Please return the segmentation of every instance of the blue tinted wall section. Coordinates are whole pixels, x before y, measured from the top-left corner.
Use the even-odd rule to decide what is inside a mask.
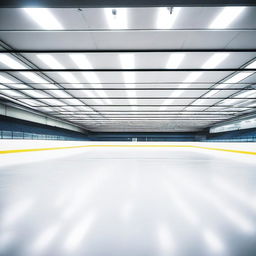
[[[47,126],[12,118],[6,117],[0,117],[0,139],[38,139],[61,140],[88,140],[88,133],[84,134],[63,129],[55,127]]]

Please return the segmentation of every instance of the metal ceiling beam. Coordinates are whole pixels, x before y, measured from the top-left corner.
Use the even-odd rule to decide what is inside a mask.
[[[6,69],[0,68],[0,72],[52,72],[50,73],[57,72],[199,72],[197,71],[206,72],[242,72],[240,71],[247,72],[256,72],[256,68],[240,69],[242,68],[220,68],[214,69],[194,68],[179,68],[175,69],[161,68],[150,68],[130,69],[79,69],[75,68],[61,69],[32,69]]]
[[[16,100],[26,99],[41,100],[45,99],[64,100],[74,99],[81,100],[81,99],[86,100],[102,99],[117,100],[127,100],[131,99],[142,100],[162,100],[166,99],[183,100],[190,99],[190,100],[194,99],[198,99],[198,97],[76,97],[78,96],[70,97],[56,97],[58,98],[50,97],[35,97],[31,96],[29,97],[15,97]],[[229,98],[225,97],[202,97],[199,99],[208,100],[224,100],[228,99],[243,100],[256,100],[256,97],[246,97],[248,98],[242,97]],[[104,105],[107,106],[109,105]],[[0,91],[1,93],[1,89]]]
[[[50,91],[48,90],[55,91],[60,91],[64,90],[73,91],[99,91],[97,90],[103,91],[101,90],[108,91],[135,91],[142,91],[146,90],[161,91],[167,91],[171,90],[176,91],[182,90],[183,91],[194,91],[192,90],[199,91],[205,91],[203,90],[211,91],[215,91],[213,90],[220,91],[255,91],[256,89],[256,88],[236,88],[238,87],[232,88],[181,88],[183,87],[177,88],[147,88],[149,87],[143,88],[67,88],[65,87],[64,89],[62,88],[18,88],[20,89],[14,88],[0,89],[0,91],[11,91],[9,90],[18,91]]]
[[[205,6],[205,7],[216,6],[255,6],[256,2],[253,0],[199,0],[137,0],[103,0],[65,0],[61,1],[57,0],[0,0],[0,8],[10,8],[33,7],[58,8],[102,8],[111,7],[115,8],[120,7],[162,7],[185,6],[196,6],[200,7]]]
[[[137,113],[131,114],[132,113],[124,114],[119,114],[113,113],[115,114],[104,114],[105,117],[118,116],[181,116],[181,114],[181,113],[173,114],[164,114],[166,113],[161,114],[157,113],[159,114],[135,114]],[[213,116],[226,115],[231,116],[235,114],[212,114],[204,113],[206,114],[201,113],[193,114],[186,114],[185,112],[183,113],[182,114],[182,116],[202,116]],[[57,112],[55,116],[76,116],[87,115],[89,114],[84,114],[79,112],[78,114],[57,114]],[[98,116],[98,114],[90,114],[90,116]]]
[[[159,104],[149,105],[150,104],[144,105],[130,105],[126,104],[112,105],[97,105],[93,104],[89,106],[92,107],[90,106],[97,107],[130,107],[134,106],[139,107],[181,107],[188,106],[183,104],[179,105],[163,105]],[[214,106],[214,108],[225,108],[223,107],[230,108],[242,108],[255,109],[256,107],[237,107],[230,105],[222,105],[220,106]],[[211,107],[208,105],[192,105],[189,107]],[[70,105],[68,106],[75,107],[82,107],[80,106],[86,107],[85,105]],[[65,107],[68,105],[54,105],[51,107]],[[45,106],[30,106],[36,108],[47,107]]]
[[[0,33],[45,33],[43,34],[50,33],[107,33],[105,32],[112,33],[125,33],[130,32],[134,33],[141,32],[147,32],[151,33],[152,32],[161,33],[166,32],[170,33],[175,32],[185,32],[183,33],[190,32],[219,32],[223,33],[224,31],[227,32],[255,32],[256,28],[223,28],[219,29],[201,28],[187,28],[167,29],[147,28],[143,28],[135,29],[137,28],[123,29],[113,29],[107,28],[99,29],[91,28],[88,28],[84,29],[73,29],[55,30],[33,29],[0,29]]]
[[[148,112],[152,113],[155,112],[161,115],[161,113],[177,113],[177,112],[181,113],[181,111],[173,110],[137,110],[108,110],[106,111],[100,111],[101,113],[105,113],[105,114],[110,112],[113,113],[117,112],[128,113],[135,113],[139,112],[141,113]],[[234,111],[220,111],[222,110],[216,111],[210,111],[204,112],[195,110],[191,111],[187,110],[186,111],[182,111],[182,113],[189,113],[191,112],[196,113],[194,112],[203,113],[207,113],[205,114],[212,113],[223,113],[221,112],[227,113],[231,113],[235,114],[240,112]],[[50,111],[46,113],[53,114],[69,113],[73,113],[76,111]],[[93,112],[82,111],[79,111],[80,114],[88,114]]]
[[[109,53],[163,53],[184,52],[197,53],[204,52],[202,53],[215,52],[230,52],[234,53],[247,52],[256,52],[256,48],[252,48],[246,49],[243,48],[227,49],[211,48],[209,49],[83,49],[85,50],[77,49],[67,49],[63,50],[63,49],[41,50],[16,49],[12,50],[0,50],[0,53],[21,53],[19,54],[28,53],[92,53],[96,54]]]

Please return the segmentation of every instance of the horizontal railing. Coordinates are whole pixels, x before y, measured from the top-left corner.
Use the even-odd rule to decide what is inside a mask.
[[[54,135],[45,134],[33,133],[28,132],[12,131],[0,130],[0,139],[18,139],[37,140],[83,140],[82,138],[78,138],[70,136]]]

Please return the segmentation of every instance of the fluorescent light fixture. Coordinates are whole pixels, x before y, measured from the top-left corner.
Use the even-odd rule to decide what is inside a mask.
[[[123,72],[123,75],[125,83],[131,83],[131,84],[135,83],[135,73],[133,72]],[[128,86],[127,84],[126,87]]]
[[[46,103],[50,105],[54,105],[52,106],[57,105],[66,105],[66,103],[63,103],[63,102],[56,99],[41,99],[41,101]]]
[[[65,67],[52,56],[48,54],[38,54],[37,56],[42,62],[48,66],[53,69],[65,69]],[[58,73],[66,82],[71,83],[79,83],[78,79],[71,73],[67,72],[58,72]]]
[[[45,98],[49,97],[48,95],[43,92],[34,90],[27,90],[23,92],[32,97],[38,98],[45,97],[47,97]]]
[[[225,82],[228,83],[236,83],[242,80],[243,80],[249,76],[253,74],[253,72],[241,72],[239,73],[238,73],[229,79],[224,82],[225,84]]]
[[[196,81],[203,73],[204,72],[194,72],[190,73],[184,81],[184,82],[188,83]]]
[[[13,69],[26,69],[26,67],[22,64],[19,62],[15,60],[11,57],[6,54],[0,54],[0,62],[1,62],[5,65]]]
[[[251,99],[246,97],[251,96],[252,96],[256,95],[256,91],[254,90],[250,90],[248,91],[242,92],[235,96],[236,97],[244,97],[246,99]]]
[[[81,54],[69,54],[69,56],[76,65],[81,69],[93,69],[92,65],[91,64],[85,55]]]
[[[69,54],[70,57],[77,66],[81,69],[85,68],[86,69],[93,69],[93,67],[85,55],[79,54]],[[95,83],[97,84],[97,88],[103,88],[103,86],[101,84],[100,80],[97,75],[93,72],[83,72],[83,76],[85,77],[88,82],[93,84]],[[96,93],[101,97],[108,97],[108,95],[103,91],[97,91]],[[95,95],[93,92],[89,91],[86,91],[88,92],[84,92],[90,97],[95,97]],[[98,99],[94,99],[94,101],[98,104],[104,104],[102,100]],[[109,99],[105,99],[105,101],[107,104],[111,104],[111,102]]]
[[[190,105],[202,105],[205,101],[205,99],[199,99],[195,101]],[[205,97],[205,96],[204,95],[204,97]]]
[[[256,68],[256,61],[253,62],[245,67],[245,68],[250,69]]]
[[[65,69],[65,67],[60,63],[52,56],[48,54],[37,54],[36,56],[44,63],[48,66],[53,69]]]
[[[217,66],[229,56],[229,53],[216,53],[214,54],[206,61],[202,67],[202,68],[206,69],[211,68],[213,68]]]
[[[122,68],[125,69],[131,69],[135,68],[135,61],[134,54],[120,54],[119,56]],[[135,84],[134,86],[135,80],[135,73],[133,72],[123,72],[123,74],[124,82],[128,84],[125,84],[126,89],[127,88],[135,88]],[[134,90],[135,91],[128,90],[126,93],[128,97],[136,97],[136,91]],[[131,105],[135,105],[137,104],[137,100],[135,99],[129,99],[129,101]],[[132,107],[133,110],[137,110],[137,107],[133,106]]]
[[[55,17],[48,9],[44,8],[23,8],[24,12],[31,18],[42,28],[48,30],[62,30],[64,29],[62,25],[60,23]]]
[[[167,68],[173,69],[178,68],[178,67],[181,63],[183,60],[185,56],[185,54],[178,53],[174,53],[172,54],[171,54],[167,62],[166,67]]]
[[[205,229],[203,233],[204,238],[206,242],[209,247],[213,252],[217,252],[218,253],[223,252],[224,248],[224,246],[218,235],[212,231],[208,229]]]
[[[184,82],[188,83],[193,82],[199,78],[203,73],[201,72],[192,72],[194,73],[190,73],[184,81]],[[179,90],[172,92],[170,95],[170,97],[178,97],[184,93],[184,90]],[[179,86],[177,87],[179,88],[186,88],[190,86],[190,84],[183,84]],[[168,100],[165,100],[163,104],[169,104],[174,100],[170,99],[166,99]],[[164,106],[160,107],[160,110],[165,110],[166,108],[167,107]]]
[[[125,69],[134,69],[135,67],[135,59],[134,54],[120,54],[119,56],[122,68]]]
[[[240,14],[244,11],[246,7],[224,7],[222,10],[209,26],[210,29],[223,29],[228,27]]]
[[[158,10],[156,26],[159,29],[168,29],[172,28],[173,25],[179,15],[181,8],[177,7],[173,8],[161,7],[162,8],[158,8]]]
[[[208,92],[202,97],[210,97],[220,92],[220,90],[212,90]]]
[[[0,76],[0,83],[5,84],[15,83],[13,82],[15,81],[10,80],[10,79],[5,77],[1,75]]]
[[[81,102],[77,99],[63,99],[63,101],[70,105],[81,105]]]
[[[89,83],[96,83],[100,84],[100,81],[97,75],[93,72],[84,72],[83,75]]]
[[[4,90],[6,91],[2,91],[0,92],[11,97],[16,97],[25,96],[19,92],[10,90]]]
[[[225,105],[228,104],[226,105],[235,104],[241,101],[242,100],[234,99],[225,99],[227,100],[224,100],[218,104],[221,105]]]
[[[52,93],[50,94],[56,97],[60,97],[62,98],[66,97],[70,97],[70,95],[64,91],[62,90],[50,90],[47,92]]]
[[[23,102],[31,106],[41,106],[45,104],[38,101],[31,99],[19,99],[19,101]],[[46,109],[41,109],[44,110]]]
[[[31,72],[19,72],[20,74],[30,80],[35,83],[49,83],[49,82],[36,74]]]
[[[128,27],[127,20],[127,9],[125,8],[104,8],[104,11],[105,15],[108,25],[111,29],[125,29]]]

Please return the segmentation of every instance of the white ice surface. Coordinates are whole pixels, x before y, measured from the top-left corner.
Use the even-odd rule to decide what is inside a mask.
[[[0,255],[9,256],[51,255],[126,256],[154,256],[158,255],[193,256],[223,255],[242,256],[256,255],[256,157],[234,153],[213,151],[203,149],[183,148],[86,148],[9,154],[0,156]],[[92,142],[34,142],[27,145],[23,141],[18,148],[52,147],[59,146],[85,145]],[[227,144],[223,147],[250,151],[254,150],[254,144],[241,145]],[[209,144],[201,143],[199,146],[222,147],[215,143]],[[9,149],[17,149],[18,145],[13,142],[8,144]],[[6,149],[2,141],[1,150]],[[182,143],[193,145],[197,143]]]

